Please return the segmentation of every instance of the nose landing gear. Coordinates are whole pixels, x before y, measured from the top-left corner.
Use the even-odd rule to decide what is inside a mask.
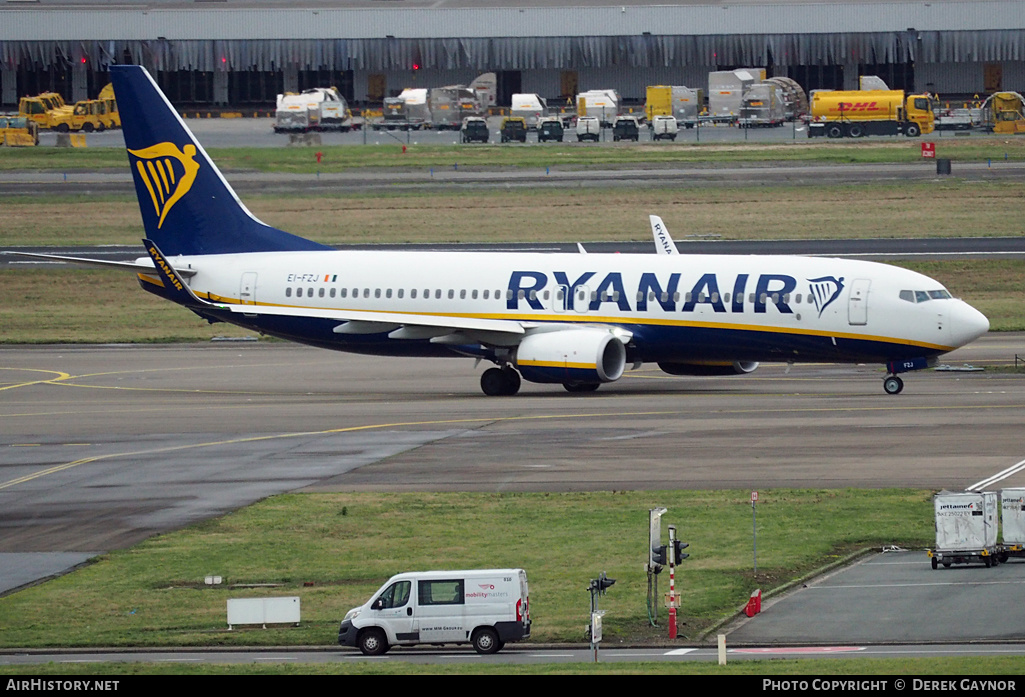
[[[884,391],[888,394],[894,395],[901,393],[904,387],[904,383],[902,379],[895,375],[890,375],[884,378],[883,385]]]

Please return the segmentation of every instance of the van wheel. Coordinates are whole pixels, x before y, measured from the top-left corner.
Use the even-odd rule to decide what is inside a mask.
[[[389,648],[384,632],[376,628],[372,628],[364,631],[359,638],[359,647],[361,652],[365,655],[383,655]]]
[[[493,628],[481,628],[475,632],[472,638],[472,644],[476,652],[483,655],[496,653],[500,648],[501,644],[497,634]]]

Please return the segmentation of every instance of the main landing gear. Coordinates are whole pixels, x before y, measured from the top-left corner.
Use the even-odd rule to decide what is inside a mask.
[[[481,376],[480,382],[482,391],[489,396],[511,396],[517,393],[521,385],[521,379],[519,373],[509,365],[498,368],[491,368],[485,371]]]
[[[488,396],[513,396],[519,391],[521,384],[521,377],[517,371],[508,364],[501,367],[495,367],[485,370],[480,379],[481,390]],[[598,389],[600,383],[586,383],[568,382],[563,384],[564,388],[570,393],[583,393],[592,392]]]

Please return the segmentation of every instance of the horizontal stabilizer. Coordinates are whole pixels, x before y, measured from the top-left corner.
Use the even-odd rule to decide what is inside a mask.
[[[152,263],[148,261],[125,262],[39,253],[7,251],[6,254],[66,263],[103,268],[110,268],[139,273],[137,272],[151,273],[156,270]],[[195,275],[196,271],[191,269],[181,269],[176,271],[185,278]]]

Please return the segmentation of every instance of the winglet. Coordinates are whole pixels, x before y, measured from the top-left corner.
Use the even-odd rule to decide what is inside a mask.
[[[649,218],[657,253],[662,254],[675,255],[679,253],[677,248],[674,242],[670,236],[661,218],[655,215],[649,215]]]
[[[161,277],[168,299],[188,307],[203,307],[211,304],[197,297],[179,274],[166,259],[155,243],[148,239],[144,239],[143,243]]]

